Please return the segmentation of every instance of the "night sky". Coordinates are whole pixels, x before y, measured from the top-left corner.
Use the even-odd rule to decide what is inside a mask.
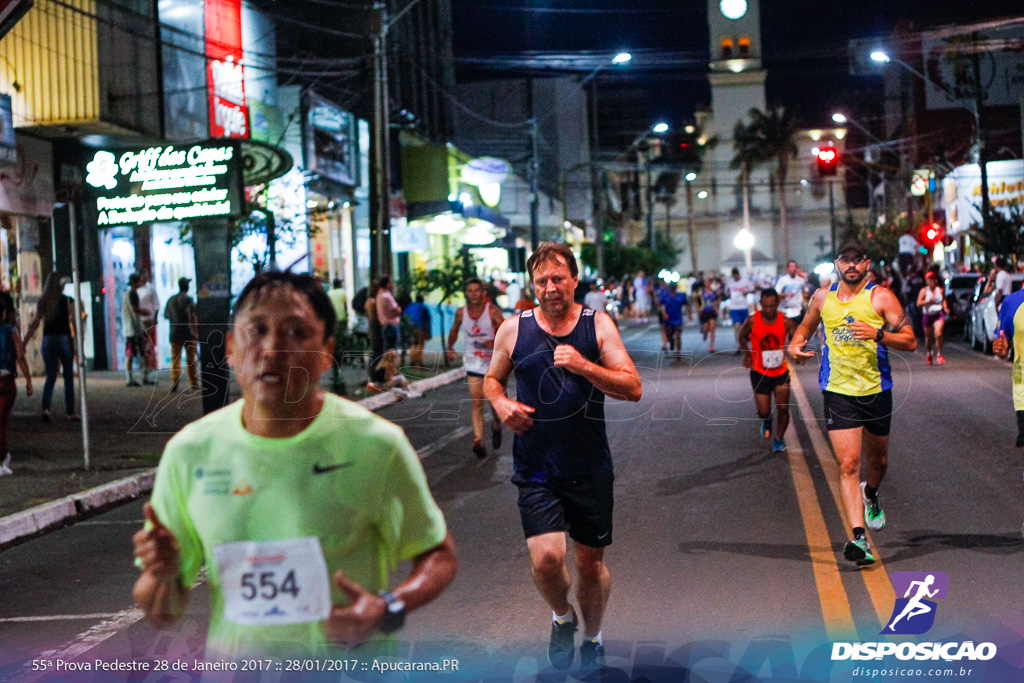
[[[706,79],[708,55],[707,0],[453,0],[455,54],[459,81],[498,77],[511,74],[499,58],[526,53],[633,52],[634,60],[631,66],[601,73],[600,90],[612,99],[616,90],[627,92],[651,119],[677,123],[690,119],[695,108],[709,104],[710,90]],[[807,125],[821,125],[835,108],[868,111],[879,106],[882,79],[848,75],[847,40],[889,34],[900,21],[922,28],[1024,14],[1023,0],[928,0],[924,3],[902,0],[765,0],[760,3],[765,68],[769,71],[768,99],[795,109]],[[602,112],[602,126],[616,126],[615,112]],[[624,113],[619,121],[635,124],[635,118]]]

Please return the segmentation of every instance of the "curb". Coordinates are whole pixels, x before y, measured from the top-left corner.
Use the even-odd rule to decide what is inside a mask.
[[[133,475],[0,518],[0,549],[16,541],[35,535],[73,520],[79,517],[123,501],[135,498],[152,490],[157,468],[152,468]],[[457,368],[434,377],[410,383],[410,390],[421,393],[455,382],[465,376],[465,368]],[[358,404],[372,411],[405,400],[390,391],[360,400]]]

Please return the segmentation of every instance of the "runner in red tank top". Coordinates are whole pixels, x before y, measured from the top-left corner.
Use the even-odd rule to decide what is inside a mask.
[[[758,416],[762,421],[760,430],[765,439],[772,438],[772,397],[774,394],[777,422],[772,448],[773,452],[781,452],[786,450],[784,435],[789,423],[789,410],[790,382],[788,365],[785,356],[786,342],[796,329],[796,322],[778,314],[779,294],[774,288],[761,289],[761,310],[749,318],[740,330],[739,341],[743,356],[743,365],[749,369]]]

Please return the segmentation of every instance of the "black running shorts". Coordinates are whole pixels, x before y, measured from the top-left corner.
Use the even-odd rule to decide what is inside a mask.
[[[1016,411],[1018,430],[1018,434],[1015,446],[1024,448],[1024,411]]]
[[[754,394],[759,394],[770,395],[774,393],[775,389],[781,386],[788,386],[790,383],[790,377],[789,370],[778,376],[772,376],[766,375],[751,369],[750,372],[750,378]]]
[[[594,474],[580,479],[549,479],[541,484],[516,471],[511,479],[518,489],[518,503],[525,537],[529,538],[552,532],[568,532],[569,537],[582,545],[598,548],[610,545],[612,541],[613,487],[614,476],[612,472]]]
[[[870,433],[877,436],[887,436],[890,432],[892,409],[892,390],[864,396],[850,396],[824,390],[824,411],[827,429],[831,431],[863,427]]]

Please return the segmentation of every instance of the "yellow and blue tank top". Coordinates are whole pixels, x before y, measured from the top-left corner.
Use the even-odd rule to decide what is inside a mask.
[[[1009,295],[1002,301],[999,313],[999,325],[997,332],[1002,331],[1011,344],[1014,351],[1014,357],[1012,371],[1012,384],[1014,407],[1016,411],[1024,411],[1024,359],[1024,315],[1024,290],[1020,290]]]
[[[822,308],[821,317],[825,332],[825,341],[819,377],[820,390],[852,396],[867,396],[892,389],[892,380],[887,348],[874,340],[860,340],[855,338],[848,324],[857,321],[866,322],[878,329],[884,328],[886,320],[873,308],[872,295],[875,284],[869,283],[847,303],[838,299],[838,282],[830,287]]]

